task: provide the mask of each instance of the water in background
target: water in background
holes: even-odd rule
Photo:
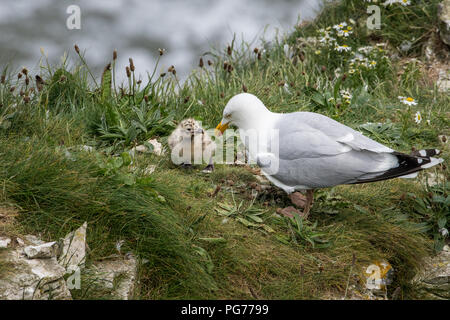
[[[133,57],[137,70],[144,75],[153,69],[158,53],[158,48],[166,48],[166,53],[158,71],[164,70],[171,65],[175,66],[182,79],[198,64],[199,57],[212,47],[220,48],[230,42],[235,34],[239,40],[254,41],[256,47],[261,37],[269,40],[275,36],[277,31],[282,34],[293,30],[293,26],[300,20],[312,18],[319,9],[321,0],[209,0],[94,0],[0,0],[0,68],[8,64],[15,68],[27,67],[35,71],[39,71],[40,48],[43,48],[51,63],[58,62],[66,50],[72,61],[76,61],[73,46],[75,42],[85,53],[86,60],[98,76],[103,68],[111,59],[113,49],[117,49],[119,54],[118,65],[122,70],[128,62],[128,58]],[[67,30],[66,21],[69,16],[66,12],[68,5],[77,4],[81,9],[81,30]]]

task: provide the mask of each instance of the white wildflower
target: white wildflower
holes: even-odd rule
[[[398,98],[402,103],[410,106],[413,105],[417,105],[417,102],[411,97],[407,97],[399,96]]]
[[[418,112],[420,111],[416,112],[415,117],[415,121],[418,125],[422,120],[422,117],[420,112]]]
[[[388,0],[384,2],[383,5],[386,6],[391,5],[399,2],[397,1],[399,0]]]
[[[347,26],[347,23],[346,22],[342,22],[342,23],[335,25],[332,27],[336,30],[340,30]]]
[[[347,100],[351,100],[352,98],[352,96],[349,90],[347,89],[343,89],[339,91],[341,92],[340,93],[342,97],[343,98]]]
[[[344,36],[342,37],[349,37],[349,35],[353,33],[353,32],[347,29],[342,29],[344,30],[339,30],[338,32],[338,36],[340,37]]]
[[[369,54],[373,49],[373,47],[371,46],[364,46],[366,47],[361,47],[357,49],[360,52],[365,54]]]
[[[337,46],[336,45],[335,50],[339,52],[345,51],[346,52],[351,51],[351,47],[349,47],[349,46],[345,44],[341,46]]]

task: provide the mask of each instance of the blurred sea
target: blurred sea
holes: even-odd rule
[[[320,7],[321,1],[309,0],[212,0],[208,1],[194,0],[70,0],[0,0],[0,70],[7,64],[17,69],[25,66],[35,71],[39,70],[40,48],[43,48],[51,63],[57,63],[67,51],[72,61],[76,61],[73,46],[75,42],[85,54],[86,59],[95,74],[100,74],[104,67],[111,59],[113,49],[117,49],[119,55],[118,64],[119,70],[124,69],[129,57],[133,57],[138,73],[145,75],[153,69],[158,53],[158,48],[166,48],[166,53],[160,65],[160,71],[174,65],[179,76],[183,79],[198,63],[199,57],[212,47],[221,48],[231,41],[235,33],[238,44],[242,38],[256,47],[262,37],[268,40],[291,31],[297,22],[314,17]],[[66,11],[69,5],[78,5],[81,10],[81,30],[67,30],[66,21],[69,15]]]

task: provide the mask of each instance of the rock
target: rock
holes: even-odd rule
[[[33,235],[25,235],[24,237],[26,241],[34,245],[40,245],[46,242],[43,241],[37,237]]]
[[[426,259],[423,267],[413,279],[413,284],[417,285],[425,294],[426,296],[431,298],[450,299],[450,249],[447,244],[442,251],[435,256]]]
[[[151,139],[146,142],[147,144],[152,145],[153,149],[151,152],[148,147],[145,145],[139,145],[135,147],[133,147],[130,151],[130,153],[133,157],[136,151],[142,153],[153,153],[159,156],[163,155],[163,153],[162,144],[160,143],[155,139]]]
[[[438,25],[440,37],[443,42],[448,45],[450,45],[450,0],[443,0],[438,6]]]
[[[64,267],[69,271],[74,270],[78,267],[84,267],[85,258],[86,254],[86,236],[87,222],[84,222],[82,226],[76,230],[66,235],[65,238],[60,240],[61,251],[58,260],[59,264]]]
[[[439,72],[438,79],[436,83],[439,92],[446,92],[450,90],[450,69],[446,70],[440,70]]]
[[[29,259],[23,254],[24,248],[19,248],[9,251],[4,257],[5,261],[9,266],[8,271],[0,275],[0,300],[45,300],[52,299],[65,300],[72,299],[70,292],[68,289],[64,277],[65,269],[57,263],[56,257],[41,259],[37,258]]]
[[[9,238],[4,237],[0,237],[0,249],[5,248],[7,248],[11,242],[11,239]]]
[[[426,171],[420,176],[419,181],[430,186],[434,186],[441,183],[445,183],[447,180],[446,176],[443,173],[430,171]]]
[[[146,142],[153,146],[153,150],[152,152],[157,155],[160,156],[163,154],[162,145],[163,144],[159,143],[156,139],[151,139]]]
[[[135,151],[143,153],[148,153],[149,151],[147,147],[143,145],[139,145],[135,147],[131,150],[134,151]]]
[[[95,262],[89,271],[97,286],[96,290],[108,290],[116,299],[125,300],[133,299],[136,288],[135,287],[135,283],[137,275],[137,262],[134,256],[129,254],[125,257],[116,256],[109,259]]]
[[[45,243],[38,245],[31,245],[24,248],[23,251],[24,252],[28,259],[47,259],[49,258],[56,257],[58,249],[58,244],[55,242],[47,242],[49,243]]]
[[[21,238],[17,237],[16,236],[16,241],[19,246],[24,246],[25,244],[25,243]]]

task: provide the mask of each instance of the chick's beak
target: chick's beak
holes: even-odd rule
[[[225,130],[227,129],[229,124],[227,123],[223,124],[223,122],[220,122],[217,126],[215,130],[215,135],[218,136],[222,135]]]

